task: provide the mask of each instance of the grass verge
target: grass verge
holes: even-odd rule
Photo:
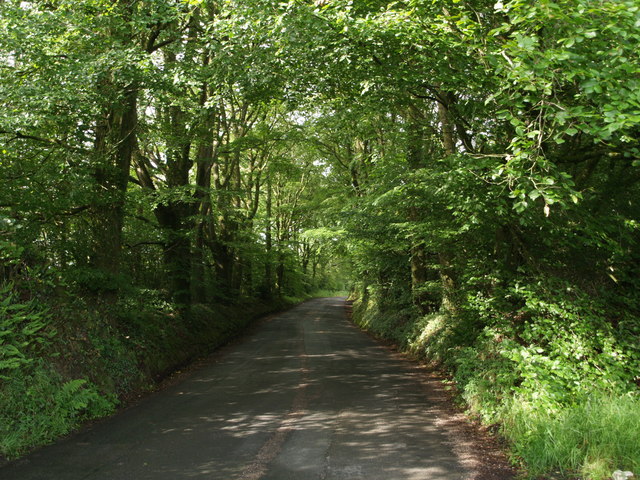
[[[568,478],[578,476],[585,479],[608,479],[615,470],[623,470],[640,473],[640,397],[627,395],[615,396],[596,394],[586,402],[568,407],[551,415],[545,412],[533,409],[526,403],[515,401],[503,418],[503,431],[513,447],[513,452],[524,462],[531,477],[553,474],[558,478]]]

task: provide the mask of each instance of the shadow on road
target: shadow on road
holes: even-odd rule
[[[33,480],[206,479],[285,480],[289,479],[444,480],[477,478],[471,465],[459,456],[450,436],[441,430],[442,411],[428,403],[425,388],[408,364],[355,328],[345,319],[343,299],[320,299],[309,302],[267,321],[248,338],[183,381],[83,433],[70,438],[0,470],[0,478],[7,480]]]

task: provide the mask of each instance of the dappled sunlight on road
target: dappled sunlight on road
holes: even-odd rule
[[[418,383],[405,364],[351,325],[345,319],[342,300],[324,299],[309,302],[264,323],[252,336],[188,378],[76,438],[46,450],[29,460],[33,467],[46,464],[49,451],[59,459],[59,470],[67,473],[55,479],[119,479],[152,480],[190,478],[229,480],[346,479],[381,480],[447,480],[472,478],[453,452],[447,438],[435,425],[437,415],[425,401],[424,386]],[[45,477],[19,476],[20,468],[15,475],[2,476],[8,480],[26,480]]]

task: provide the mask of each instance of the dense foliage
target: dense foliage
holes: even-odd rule
[[[0,455],[15,456],[34,444],[47,442],[77,426],[80,421],[109,413],[120,399],[127,399],[162,375],[199,354],[206,353],[243,327],[250,318],[319,290],[338,288],[337,264],[328,260],[327,242],[303,234],[303,228],[316,228],[323,180],[312,156],[299,147],[300,131],[285,99],[284,77],[277,73],[281,60],[270,37],[271,23],[259,21],[264,5],[228,2],[124,1],[56,1],[10,1],[0,3],[0,357]]]
[[[158,314],[182,319],[187,333],[203,328],[197,313],[204,303],[236,304],[246,299],[300,297],[318,288],[339,289],[351,275],[357,321],[449,370],[468,406],[488,423],[500,423],[514,453],[534,475],[552,471],[603,479],[619,468],[640,472],[637,432],[639,408],[640,173],[640,8],[635,0],[427,0],[349,0],[268,2],[260,0],[84,0],[80,2],[14,0],[0,3],[0,230],[2,305],[0,375],[33,375],[44,347],[68,334],[60,320],[61,289],[78,298],[99,298],[110,308],[147,300],[148,319],[125,320],[144,333],[136,337],[161,339]],[[64,383],[60,395],[76,394],[80,411],[100,397],[94,382]],[[611,419],[606,425],[584,421],[588,416]],[[593,428],[610,428],[609,435],[590,436]]]

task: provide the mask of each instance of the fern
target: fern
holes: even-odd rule
[[[0,379],[7,380],[9,373],[21,367],[29,365],[32,361],[28,351],[43,344],[54,335],[53,331],[46,333],[49,322],[49,316],[34,301],[23,302],[16,298],[11,282],[0,286]]]

